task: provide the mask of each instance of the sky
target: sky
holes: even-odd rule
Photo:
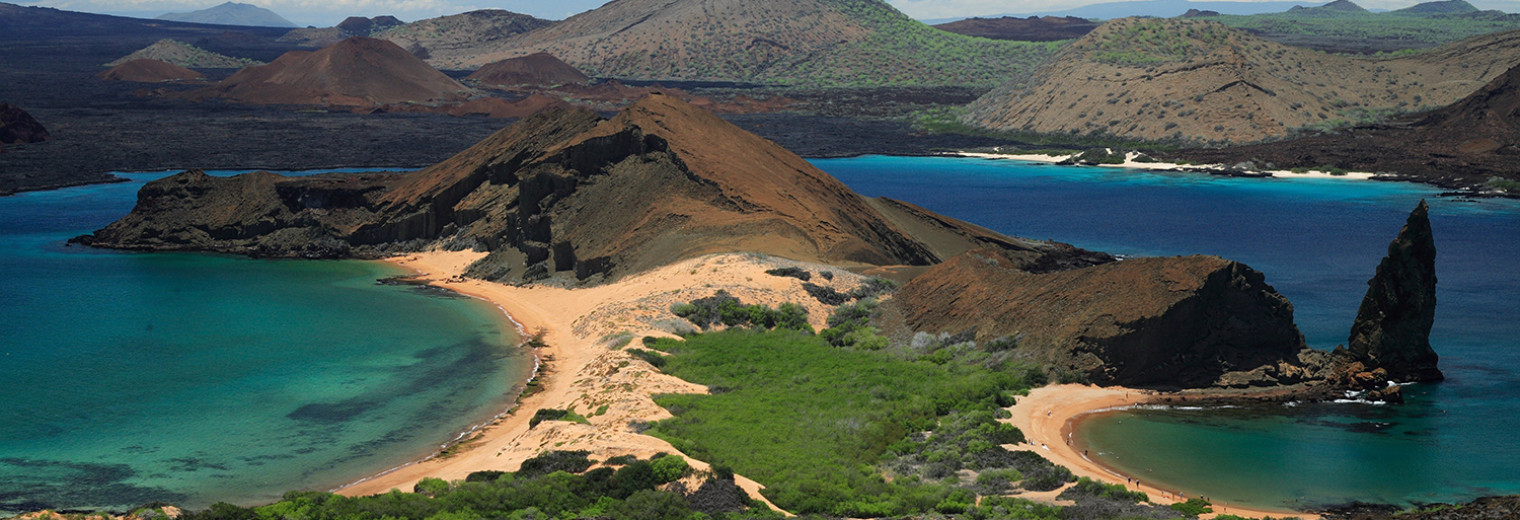
[[[391,15],[409,21],[487,8],[498,8],[548,19],[558,20],[602,5],[607,0],[235,0],[268,8],[299,25],[331,26],[352,15],[366,16]],[[896,8],[917,19],[938,19],[1063,10],[1090,4],[1115,0],[887,0]],[[151,17],[168,12],[192,11],[217,5],[227,0],[53,0],[23,1],[22,5],[39,5],[71,10],[132,16]],[[1422,0],[1353,0],[1364,7],[1391,9],[1406,7]],[[1474,0],[1474,4],[1485,7],[1486,0]]]

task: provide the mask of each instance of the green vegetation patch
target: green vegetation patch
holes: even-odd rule
[[[961,410],[990,410],[1010,403],[1010,393],[1028,387],[1021,371],[988,369],[977,365],[912,361],[883,352],[836,348],[820,337],[798,331],[777,329],[773,331],[731,330],[657,342],[652,347],[671,353],[664,371],[683,379],[725,390],[715,395],[663,395],[655,399],[676,416],[656,423],[650,433],[668,441],[689,456],[727,467],[767,485],[766,496],[788,511],[856,517],[875,517],[935,511],[958,514],[975,503],[975,495],[965,490],[913,477],[886,481],[878,464],[891,455],[888,450],[913,433],[934,430],[942,416]],[[994,429],[992,433],[1008,440],[1012,434]]]
[[[524,462],[524,470],[513,474],[497,471],[477,472],[459,483],[429,477],[416,484],[415,493],[393,492],[365,497],[348,497],[325,492],[290,491],[277,503],[249,509],[220,502],[203,511],[185,513],[181,520],[430,520],[593,518],[657,520],[725,520],[782,518],[759,502],[750,501],[732,481],[709,475],[698,494],[706,499],[693,501],[677,493],[659,488],[692,473],[683,458],[657,455],[649,460],[626,460],[619,468],[603,467],[586,471],[592,464],[584,452],[550,452]]]

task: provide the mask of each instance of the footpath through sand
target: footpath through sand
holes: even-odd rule
[[[1138,487],[1124,474],[1099,462],[1095,456],[1084,455],[1079,439],[1073,438],[1073,432],[1080,421],[1098,414],[1143,404],[1158,402],[1166,396],[1147,390],[1067,384],[1048,386],[1032,390],[1028,396],[1018,398],[1017,403],[1009,409],[1013,415],[1007,421],[1019,428],[1025,435],[1027,443],[1009,447],[1013,449],[1036,451],[1054,463],[1069,468],[1075,475],[1114,484],[1125,484],[1129,490],[1144,491],[1155,504],[1170,504],[1186,501],[1178,490],[1165,488],[1141,479]],[[1298,517],[1306,520],[1319,519],[1319,515],[1288,510],[1270,510],[1216,502],[1212,505],[1215,513],[1201,516],[1206,519],[1224,513],[1251,518],[1272,517]]]

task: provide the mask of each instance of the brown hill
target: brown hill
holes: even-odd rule
[[[458,100],[467,94],[467,88],[388,41],[362,37],[352,37],[316,52],[290,51],[268,65],[244,69],[214,86],[190,93],[194,98],[220,98],[249,104],[368,106],[404,103],[433,103]]]
[[[201,79],[205,77],[200,73],[183,67],[160,61],[148,59],[135,59],[113,67],[96,75],[100,79],[111,81],[119,81],[153,83],[171,81],[184,81]]]
[[[552,54],[591,76],[632,79],[729,81],[839,85],[844,84],[989,85],[1043,61],[1055,47],[1049,44],[988,40],[939,31],[909,18],[882,0],[619,0],[530,32],[502,40],[477,42],[443,49],[425,44],[431,63],[441,68],[474,68],[500,60],[542,52]]]
[[[457,62],[450,60],[438,60],[437,56],[451,56],[465,49],[494,46],[514,36],[552,25],[554,22],[522,14],[496,9],[488,9],[429,19],[421,20],[375,33],[375,37],[392,41],[421,58],[434,60],[433,64],[441,68],[461,68]],[[481,65],[492,60],[474,64]]]
[[[546,87],[570,84],[583,84],[589,82],[589,78],[573,67],[547,53],[538,53],[504,60],[485,65],[465,79],[480,85],[497,86],[539,86]]]
[[[979,340],[1019,336],[1018,350],[1072,378],[1101,384],[1207,386],[1219,383],[1226,372],[1260,370],[1253,380],[1294,383],[1308,374],[1293,366],[1305,342],[1293,322],[1293,306],[1264,281],[1263,275],[1242,264],[1214,257],[1141,258],[1037,275],[1020,268],[997,251],[977,250],[954,258],[913,279],[895,294],[892,305],[901,309],[909,327],[917,331],[960,333],[973,330]]]
[[[221,179],[192,171],[147,184],[133,213],[82,241],[109,247],[162,250],[205,250],[276,256],[351,256],[443,244],[480,246],[493,252],[471,271],[479,276],[500,279],[534,279],[558,272],[572,272],[580,281],[616,277],[706,253],[746,251],[849,266],[928,265],[972,247],[995,247],[1032,266],[1085,265],[1110,258],[1059,244],[1012,239],[943,217],[924,218],[914,212],[871,204],[801,158],[689,104],[654,94],[606,121],[588,110],[554,110],[525,119],[446,161],[421,171],[397,176],[344,175],[286,178],[268,173]]]
[[[1520,32],[1499,33],[1463,41],[1400,59],[1356,58],[1320,53],[1269,42],[1211,21],[1192,19],[1122,19],[1111,21],[1064,49],[1029,80],[1010,83],[973,102],[965,119],[970,124],[1000,130],[1110,136],[1154,140],[1172,139],[1196,142],[1250,142],[1286,136],[1291,130],[1327,127],[1366,118],[1370,114],[1450,104],[1520,62]]]
[[[20,108],[6,103],[0,103],[0,144],[29,144],[49,140],[51,137],[48,131],[35,119],[31,115]]]
[[[993,39],[1027,41],[1055,41],[1079,38],[1095,29],[1100,23],[1076,17],[1033,16],[1022,18],[1005,16],[998,18],[970,18],[933,26],[938,29],[965,35]]]
[[[1520,66],[1508,71],[1457,103],[1429,112],[1407,116],[1385,124],[1357,127],[1330,134],[1274,143],[1236,147],[1219,150],[1186,150],[1175,153],[1175,157],[1210,163],[1234,163],[1248,161],[1283,168],[1339,168],[1357,171],[1391,172],[1449,187],[1477,187],[1517,194],[1520,181]]]

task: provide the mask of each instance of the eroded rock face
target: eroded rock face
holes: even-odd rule
[[[1402,382],[1437,381],[1445,378],[1437,367],[1438,357],[1430,343],[1429,337],[1435,315],[1436,301],[1435,245],[1428,215],[1428,205],[1421,201],[1395,239],[1390,243],[1388,254],[1380,263],[1361,304],[1348,341],[1348,349],[1353,358],[1371,369],[1384,371],[1389,379]]]
[[[0,144],[24,144],[40,142],[51,138],[49,132],[29,114],[18,107],[5,103],[0,103]]]
[[[909,282],[894,297],[912,330],[958,333],[973,329],[981,339],[1020,335],[1019,349],[1059,371],[1075,372],[1093,383],[1138,386],[1206,387],[1221,384],[1223,375],[1244,386],[1297,383],[1311,375],[1296,362],[1305,340],[1294,324],[1292,304],[1266,283],[1262,274],[1242,264],[1214,257],[1142,258],[1044,274],[1030,273],[996,251],[979,250],[951,259]]]

